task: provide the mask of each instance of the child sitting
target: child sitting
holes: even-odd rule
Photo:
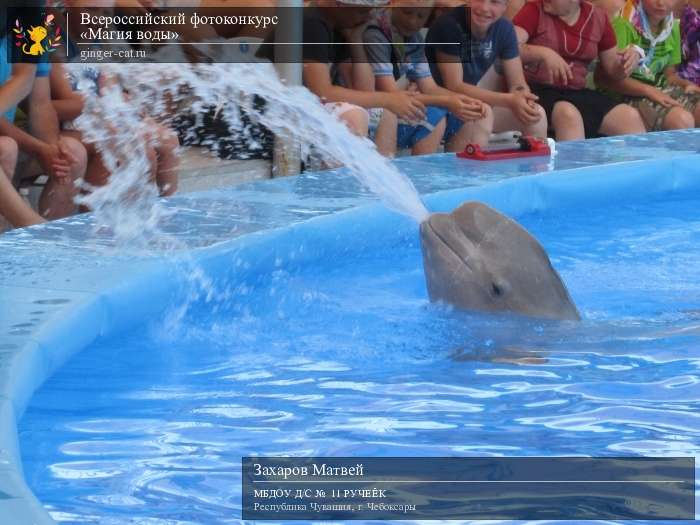
[[[408,2],[403,2],[401,6],[388,9],[364,30],[365,49],[374,74],[376,88],[380,91],[394,93],[407,90],[410,82],[414,83],[418,93],[416,98],[426,106],[426,116],[424,121],[417,123],[402,121],[398,124],[398,130],[392,134],[393,140],[385,145],[378,142],[378,150],[391,156],[398,148],[411,148],[412,155],[436,152],[444,134],[446,141],[446,151],[462,151],[468,142],[487,144],[492,125],[491,109],[479,100],[450,91],[437,85],[433,79],[425,54],[423,37],[420,32],[431,13],[432,8],[429,1],[413,0]]]
[[[313,5],[304,8],[303,43],[303,82],[308,89],[321,99],[326,109],[346,124],[354,134],[367,137],[369,124],[368,108],[384,108],[401,118],[420,121],[424,119],[424,106],[413,93],[402,91],[390,93],[372,91],[374,80],[363,49],[361,29],[370,20],[372,9],[386,4],[389,0],[317,0]],[[258,53],[260,57],[273,60],[273,45],[263,44]],[[275,39],[273,34],[267,40]]]
[[[88,153],[88,163],[85,181],[92,186],[98,187],[107,184],[110,174],[103,161],[97,145],[83,140],[82,133],[74,128],[72,120],[80,116],[83,110],[83,96],[78,89],[79,83],[75,77],[70,81],[65,68],[57,62],[51,70],[51,92],[53,105],[59,118],[63,124],[65,134],[84,143]],[[148,130],[144,139],[148,145],[146,152],[151,168],[151,177],[157,185],[161,196],[170,196],[177,191],[177,171],[178,161],[176,153],[178,145],[176,134],[146,115],[144,117]],[[117,78],[107,79],[96,69],[90,67],[87,71],[92,81],[95,95],[100,95],[100,89],[106,86],[108,82],[117,82]]]
[[[631,45],[636,47],[643,55],[641,62],[629,78],[615,82],[603,75],[598,81],[623,96],[625,101],[640,111],[648,131],[692,128],[700,122],[700,88],[692,82],[679,76],[676,69],[681,62],[681,46],[679,25],[672,13],[672,0],[628,0],[621,12],[612,22],[617,38],[618,48],[624,49]]]
[[[10,137],[11,141],[5,143],[5,150],[16,153],[4,154],[3,177],[13,178],[18,181],[24,178],[34,178],[43,173],[50,177],[39,198],[39,213],[48,219],[66,217],[74,212],[73,197],[75,193],[74,181],[83,176],[85,167],[83,160],[84,151],[79,144],[59,134],[58,121],[50,105],[48,82],[50,64],[45,61],[32,64],[17,63],[11,66],[8,60],[7,37],[0,39],[0,107],[4,112],[0,117],[0,136]],[[14,124],[17,104],[29,94],[28,110],[30,134]],[[23,218],[18,225],[27,225],[27,219],[37,223],[35,215],[22,213]],[[5,198],[16,204],[12,208],[17,210],[15,196],[6,197],[8,192],[4,190]]]
[[[428,33],[426,52],[434,78],[438,84],[450,90],[476,98],[492,107],[494,115],[494,132],[516,130],[539,137],[545,137],[547,132],[547,121],[543,108],[537,104],[537,96],[531,92],[525,78],[519,54],[518,43],[513,25],[504,15],[507,7],[507,0],[471,0],[469,9],[463,6],[449,10],[433,23]],[[509,92],[502,92],[503,83]]]
[[[103,90],[110,85],[120,87],[117,75],[104,74],[98,67],[83,67],[81,71],[74,69],[69,72],[59,62],[53,66],[51,74],[51,93],[53,106],[62,124],[64,134],[82,142],[86,147],[88,155],[88,163],[85,181],[93,187],[104,186],[108,182],[110,174],[104,163],[97,144],[85,141],[81,132],[76,129],[72,121],[82,115],[84,103],[82,91],[91,91],[93,95],[100,96]],[[167,127],[157,122],[148,115],[142,115],[146,130],[142,138],[147,145],[146,150],[151,170],[151,180],[156,182],[160,196],[170,196],[176,192],[178,183],[177,170],[178,165],[177,150],[179,142],[175,133]],[[89,8],[91,13],[106,16],[113,14],[113,9],[120,6],[115,0],[64,0],[67,8]],[[74,40],[79,40],[80,25],[72,24],[69,29]],[[75,44],[71,38],[67,39],[69,52],[76,53]],[[149,2],[143,1],[143,7],[152,7]],[[124,1],[120,7],[126,7]],[[122,94],[127,95],[124,89]]]
[[[27,202],[17,193],[11,181],[12,175],[14,171],[18,154],[18,150],[16,142],[10,138],[4,136],[0,138],[0,233],[4,228],[2,222],[3,219],[9,222],[12,227],[24,227],[44,222],[44,219],[29,206]]]
[[[534,0],[526,3],[513,20],[521,47],[521,55],[525,65],[526,77],[533,91],[546,111],[548,120],[558,141],[596,137],[600,134],[611,135],[643,133],[647,130],[637,110],[601,92],[586,88],[586,76],[590,65],[596,59],[600,59],[600,65],[611,78],[626,78],[639,61],[639,56],[632,48],[619,55],[616,45],[616,38],[605,11],[584,0]]]
[[[43,218],[32,209],[17,192],[13,186],[12,181],[17,163],[18,149],[17,143],[11,138],[6,136],[0,136],[0,217],[15,227],[22,227],[44,222]],[[35,76],[36,64],[16,64],[12,66],[7,62],[6,35],[0,32],[0,115],[11,110],[30,93]],[[4,225],[0,224],[0,232]]]

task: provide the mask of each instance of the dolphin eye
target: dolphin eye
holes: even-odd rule
[[[498,296],[502,295],[503,291],[502,288],[495,283],[492,283],[492,291],[494,295]]]

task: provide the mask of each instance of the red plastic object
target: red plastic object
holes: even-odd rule
[[[546,141],[532,137],[524,137],[519,137],[513,148],[490,151],[488,149],[482,150],[480,146],[475,144],[468,144],[463,152],[458,152],[456,156],[466,159],[485,161],[490,160],[501,160],[537,156],[549,156],[551,151]]]

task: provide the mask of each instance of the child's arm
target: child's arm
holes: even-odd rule
[[[66,73],[65,69],[61,63],[54,63],[50,75],[50,85],[52,104],[59,120],[64,121],[72,120],[78,117],[82,113],[84,105],[84,100],[80,93],[73,90],[66,77]]]
[[[404,92],[388,93],[350,89],[332,84],[328,67],[326,64],[315,62],[306,62],[303,69],[304,84],[324,102],[346,102],[366,108],[381,107],[388,109],[400,117],[410,120],[422,120],[424,111],[423,105],[416,97]]]
[[[573,79],[573,73],[570,65],[555,51],[544,46],[532,45],[527,43],[529,36],[528,32],[523,28],[516,25],[515,29],[518,40],[521,59],[522,63],[528,64],[537,63],[545,67],[548,73],[548,83],[566,86],[569,81]]]
[[[664,105],[671,104],[672,99],[664,95],[661,91],[652,85],[633,78],[616,78],[609,63],[607,68],[603,66],[603,60],[612,61],[612,55],[607,52],[600,53],[601,61],[600,67],[596,69],[594,77],[596,84],[610,89],[621,94],[629,96],[645,97]],[[639,65],[639,59],[643,58],[648,49],[644,49],[644,44],[634,26],[627,20],[617,15],[611,23],[617,45],[617,53],[620,53],[627,66],[636,69]],[[635,63],[632,57],[636,59]]]
[[[349,45],[351,57],[350,78],[352,88],[365,91],[374,91],[375,87],[375,81],[373,71],[364,47],[363,38],[363,34],[365,26],[358,27],[343,31],[344,36]]]
[[[351,62],[347,61],[338,65],[338,69],[345,85],[352,89],[364,91],[375,91],[375,86],[374,77],[370,64],[359,62]]]
[[[438,67],[442,77],[445,86],[448,90],[466,95],[480,100],[492,106],[499,107],[507,107],[511,98],[511,94],[496,92],[474,86],[463,81],[463,67],[458,58],[440,51],[437,54]]]
[[[46,143],[36,138],[17,127],[13,124],[3,117],[0,117],[0,135],[11,137],[17,142],[19,149],[37,158],[41,166],[45,169],[48,174],[59,178],[68,176],[70,169],[70,164],[63,158],[58,146]]]
[[[535,63],[545,67],[548,75],[548,83],[565,86],[574,78],[571,65],[564,60],[558,52],[545,46],[533,45],[528,43],[531,36],[536,33],[540,19],[540,9],[534,2],[521,3],[521,8],[513,18],[514,30],[522,63],[528,64]]]
[[[437,85],[431,75],[425,77],[416,79],[416,83],[419,91],[417,98],[425,105],[439,106],[447,109],[463,121],[469,121],[478,120],[485,117],[486,113],[486,109],[485,104],[478,100],[463,94],[455,93]],[[378,89],[382,91],[392,92],[401,91],[393,76],[386,76],[377,76],[376,81]]]
[[[504,60],[503,65],[511,92],[507,93],[496,92],[478,87],[467,83],[463,81],[463,65],[452,56],[438,51],[437,56],[439,69],[447,89],[454,92],[463,94],[480,100],[493,107],[505,107],[510,109],[517,115],[520,120],[526,121],[538,120],[541,116],[531,103],[537,100],[536,96],[532,95],[522,73],[522,63],[518,57],[510,60]]]
[[[660,104],[665,107],[677,106],[681,105],[676,100],[669,96],[659,89],[651,85],[632,78],[627,78],[617,81],[612,81],[608,78],[604,76],[596,77],[596,82],[600,85],[618,93],[624,95],[636,97],[646,97],[652,101]]]
[[[612,81],[618,81],[630,76],[638,66],[642,57],[639,52],[637,46],[631,45],[624,49],[620,50],[615,47],[599,53],[600,62],[599,66],[604,74]]]
[[[538,97],[531,92],[525,78],[521,58],[517,56],[511,59],[502,60],[502,64],[504,73],[511,97],[508,106],[516,117],[523,123],[535,123],[539,121],[541,117],[540,112],[536,105]]]
[[[28,96],[31,91],[36,70],[36,64],[14,64],[12,68],[12,73],[10,77],[4,84],[0,85],[0,113],[4,113],[10,108],[15,106],[21,101]]]
[[[35,141],[27,141],[26,137],[20,137],[15,139],[20,147],[24,144],[40,158],[44,167],[48,170],[50,175],[62,180],[68,175],[68,170],[75,160],[67,154],[67,150],[63,148],[60,136],[60,127],[58,117],[53,107],[51,99],[50,82],[48,75],[36,78],[28,100],[28,107],[29,129]],[[59,159],[54,158],[55,148],[59,154]]]
[[[60,131],[59,121],[51,100],[50,82],[48,77],[37,77],[28,100],[28,109],[29,129],[30,133],[38,139],[44,142],[53,144],[58,142]]]
[[[15,189],[6,173],[0,167],[0,215],[9,221],[15,227],[23,227],[44,222],[44,219],[33,210],[21,197]]]
[[[548,76],[547,83],[566,86],[569,81],[573,79],[573,74],[571,66],[555,51],[547,47],[522,43],[520,46],[520,50],[522,62],[526,64],[534,63],[538,63],[547,69]]]
[[[700,87],[691,81],[681,78],[677,73],[677,67],[674,65],[665,68],[664,73],[665,76],[669,85],[677,86],[683,88],[686,93],[700,93]]]

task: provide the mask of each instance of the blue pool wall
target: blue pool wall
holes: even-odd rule
[[[303,175],[295,181],[273,181],[172,199],[167,204],[184,216],[182,234],[176,229],[169,234],[191,244],[191,230],[183,227],[205,216],[203,230],[228,224],[230,239],[223,235],[170,254],[167,258],[146,253],[123,257],[108,249],[85,252],[84,240],[89,231],[90,216],[0,235],[0,436],[0,524],[17,525],[54,523],[24,482],[16,427],[35,390],[74,354],[101,339],[137,328],[161,317],[167,309],[183,299],[185,269],[195,265],[218,283],[255,286],[276,270],[309,265],[322,259],[349,258],[391,243],[418,243],[417,223],[382,206],[348,180],[343,191],[343,171]],[[565,217],[567,210],[643,201],[670,195],[696,194],[700,188],[700,133],[687,131],[559,145],[556,160],[548,164],[541,159],[484,163],[457,160],[453,155],[439,155],[396,161],[401,170],[414,176],[430,211],[450,211],[466,200],[480,200],[516,218],[530,212],[555,211]],[[252,210],[261,197],[268,200],[267,216],[258,217],[255,225],[227,215],[225,204],[250,199]],[[438,180],[440,173],[450,173],[450,181],[443,185],[424,180],[426,170]],[[220,212],[211,217],[211,200],[223,205]],[[287,218],[283,206],[293,207],[297,214]],[[315,195],[328,206],[320,210]],[[335,187],[329,197],[328,186]]]

